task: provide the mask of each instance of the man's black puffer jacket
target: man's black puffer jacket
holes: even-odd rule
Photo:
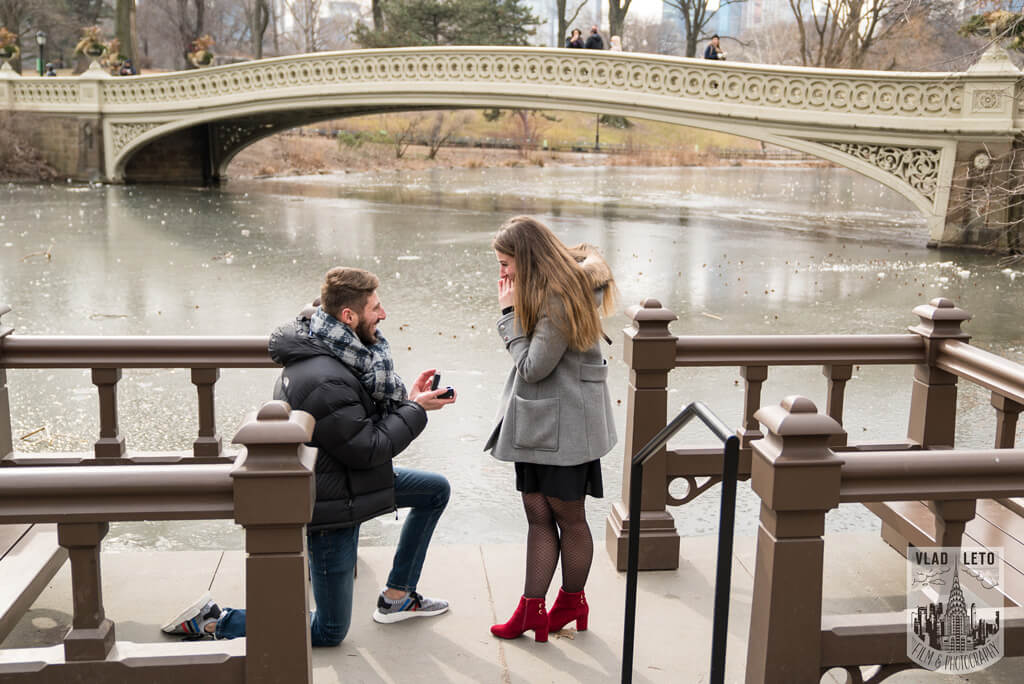
[[[352,371],[335,357],[328,346],[309,334],[309,319],[300,317],[272,332],[269,344],[271,358],[284,367],[274,392],[275,398],[287,401],[292,408],[309,412],[316,421],[312,441],[308,444],[318,449],[316,468],[316,494],[313,517],[308,527],[310,531],[347,527],[395,510],[393,458],[406,448],[425,428],[427,421],[426,411],[415,402],[407,401],[389,413],[382,411]]]

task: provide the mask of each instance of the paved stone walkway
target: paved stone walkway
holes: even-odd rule
[[[524,547],[512,545],[432,546],[420,584],[421,593],[450,599],[453,609],[446,615],[381,626],[370,618],[390,565],[392,548],[361,547],[351,632],[339,648],[313,650],[314,679],[317,684],[350,683],[584,683],[617,682],[620,678],[625,575],[615,571],[600,542],[586,593],[591,605],[590,630],[577,634],[572,628],[552,636],[548,644],[536,644],[530,635],[511,641],[498,641],[487,631],[490,624],[511,614],[522,590]],[[683,538],[679,570],[640,574],[634,683],[640,684],[708,682],[716,538]],[[106,611],[122,641],[169,642],[158,626],[208,588],[222,605],[241,606],[244,592],[242,552],[197,551],[193,552],[130,552],[102,555]],[[905,567],[903,559],[872,533],[830,535],[826,542],[825,613],[878,612],[903,609],[905,602]],[[70,575],[67,564],[2,645],[4,649],[58,644],[70,621]],[[728,645],[727,681],[742,682],[751,599],[754,539],[737,538],[733,567],[733,586]],[[1023,659],[1005,659],[989,670],[962,678],[911,671],[894,676],[885,682],[1001,684],[1024,681]],[[838,671],[822,681],[844,682]],[[557,579],[548,598],[553,601]]]

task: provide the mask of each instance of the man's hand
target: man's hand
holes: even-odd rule
[[[514,284],[509,278],[505,277],[499,280],[498,285],[498,292],[499,308],[504,309],[514,305]]]
[[[419,404],[427,411],[437,410],[456,401],[457,395],[453,389],[453,397],[446,399],[439,399],[438,395],[445,393],[448,388],[440,388],[436,390],[430,390],[430,383],[437,369],[429,369],[420,373],[409,392],[409,399]]]

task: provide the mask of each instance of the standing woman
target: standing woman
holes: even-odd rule
[[[600,458],[614,446],[616,439],[607,380],[608,367],[599,347],[603,334],[599,314],[613,311],[615,288],[611,271],[592,245],[568,248],[544,225],[532,217],[518,216],[506,221],[492,243],[499,265],[498,297],[502,313],[496,328],[514,363],[502,393],[498,421],[485,446],[496,459],[515,462],[516,487],[521,493],[528,524],[525,588],[517,609],[508,622],[491,626],[492,633],[501,638],[514,638],[531,629],[537,642],[547,641],[549,631],[557,631],[575,619],[578,631],[587,629],[589,608],[583,591],[593,558],[593,541],[584,510],[585,496],[603,497]],[[563,583],[549,614],[545,609],[545,597],[560,558]]]
[[[580,29],[573,28],[570,35],[566,40],[565,47],[573,49],[580,49],[584,48],[584,43]]]

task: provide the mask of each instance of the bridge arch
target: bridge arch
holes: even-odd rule
[[[173,135],[191,129],[207,129],[208,145],[212,152],[207,175],[211,180],[223,178],[232,159],[244,148],[264,138],[289,129],[325,120],[360,115],[418,110],[514,108],[571,111],[615,115],[661,122],[736,135],[803,152],[852,170],[887,186],[908,200],[927,218],[934,218],[937,180],[943,148],[908,148],[906,138],[888,145],[801,139],[770,127],[687,112],[652,111],[647,108],[621,103],[589,103],[575,99],[511,97],[507,95],[460,95],[459,94],[386,91],[325,97],[314,104],[304,100],[286,103],[244,104],[226,111],[200,113],[150,128],[120,150],[114,164],[112,179],[120,182],[136,180],[129,171],[133,157],[146,147],[155,146],[150,154],[163,157],[160,141],[165,140],[174,145],[181,143]],[[879,159],[887,156],[886,167],[879,166]]]

